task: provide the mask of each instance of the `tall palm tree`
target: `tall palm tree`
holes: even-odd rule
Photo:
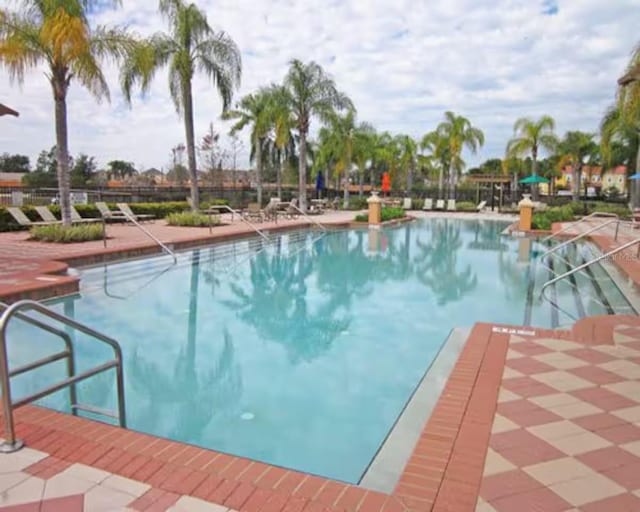
[[[375,128],[371,125],[367,123],[360,123],[354,132],[353,143],[353,159],[358,169],[359,195],[362,198],[364,187],[364,178],[367,166],[372,164],[374,159],[376,135]]]
[[[592,163],[598,156],[598,146],[594,140],[595,134],[578,131],[568,131],[558,145],[558,149],[561,155],[559,163],[560,168],[566,164],[570,164],[572,169],[572,191],[573,201],[579,201],[580,197],[580,184],[582,180],[582,169],[587,160]]]
[[[197,210],[199,203],[193,115],[194,110],[192,90],[192,81],[196,70],[204,72],[216,87],[222,99],[224,112],[231,102],[233,92],[239,85],[242,69],[240,52],[234,41],[225,32],[216,32],[210,27],[205,13],[192,3],[188,4],[183,0],[160,0],[158,8],[169,24],[169,33],[157,33],[152,36],[131,55],[122,70],[121,80],[126,99],[131,103],[131,91],[137,83],[144,93],[150,88],[151,82],[157,70],[165,65],[169,66],[169,90],[177,112],[184,117],[188,163],[191,183],[191,202],[193,210]]]
[[[320,65],[313,61],[305,64],[299,60],[295,59],[290,62],[290,67],[285,79],[285,84],[288,94],[287,102],[295,120],[297,130],[300,138],[299,147],[299,202],[301,210],[306,211],[307,203],[306,191],[307,193],[307,138],[312,117],[317,116],[323,121],[327,120],[330,114],[336,110],[348,109],[355,110],[351,101],[346,95],[338,91],[333,79],[327,75]]]
[[[465,164],[461,157],[462,152],[465,147],[474,153],[484,144],[484,134],[480,129],[473,127],[468,119],[458,115],[448,110],[445,114],[445,120],[439,124],[436,131],[447,141],[448,151],[449,197],[455,200],[455,189],[458,175],[463,169]]]
[[[224,119],[238,119],[231,129],[231,134],[236,133],[248,125],[252,126],[250,136],[251,146],[250,159],[256,163],[257,193],[257,202],[262,205],[263,149],[267,138],[271,130],[270,91],[266,88],[261,88],[255,93],[247,95],[241,99],[236,109],[225,112],[223,116]]]
[[[531,176],[537,176],[537,161],[540,150],[554,151],[558,144],[558,140],[556,136],[553,132],[555,128],[555,122],[552,117],[545,115],[536,121],[526,118],[519,118],[514,125],[514,137],[508,143],[506,152],[508,157],[523,157],[530,154],[532,159]],[[538,197],[538,189],[537,184],[532,186],[533,197],[536,201]]]
[[[273,129],[273,139],[274,145],[277,151],[278,166],[276,172],[277,196],[282,198],[282,178],[285,168],[295,155],[295,140],[291,131],[295,128],[295,120],[289,108],[288,101],[288,93],[286,88],[281,85],[272,85],[269,90],[269,119]]]
[[[637,45],[632,54],[632,57],[629,63],[626,71],[624,75],[618,80],[618,84],[623,88],[636,83],[640,82],[640,44]]]
[[[8,68],[10,80],[23,84],[26,70],[37,68],[43,62],[47,68],[46,76],[51,84],[55,107],[55,120],[57,171],[60,202],[63,223],[69,226],[71,222],[70,205],[70,157],[68,148],[67,95],[71,82],[75,80],[83,86],[98,100],[109,97],[108,85],[100,67],[100,60],[107,57],[120,58],[133,48],[134,40],[125,32],[118,29],[110,29],[100,26],[94,28],[89,25],[87,13],[94,6],[120,2],[106,2],[95,0],[22,0],[22,11],[16,12],[0,9],[0,62]]]
[[[445,172],[448,171],[448,163],[450,160],[450,150],[447,139],[436,130],[424,135],[421,141],[420,146],[422,150],[427,152],[423,159],[428,166],[438,170],[438,199],[444,199],[444,186]]]
[[[418,146],[414,139],[408,135],[402,134],[396,136],[395,140],[400,150],[400,158],[399,162],[400,170],[406,178],[406,186],[407,194],[410,194],[413,184],[413,179],[415,172],[417,161],[417,156]]]

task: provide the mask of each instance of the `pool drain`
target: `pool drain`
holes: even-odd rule
[[[240,415],[242,420],[246,420],[246,421],[254,419],[255,415],[253,413],[249,412],[245,412]]]

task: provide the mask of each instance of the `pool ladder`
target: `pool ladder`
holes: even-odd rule
[[[40,399],[68,387],[71,411],[75,416],[80,410],[115,419],[122,428],[126,427],[125,399],[121,349],[119,343],[113,339],[31,300],[22,300],[9,306],[0,302],[0,365],[0,390],[2,394],[2,406],[5,431],[5,439],[0,445],[0,453],[11,453],[22,448],[24,444],[22,440],[16,438],[13,411],[17,408]],[[9,368],[7,352],[7,328],[10,320],[15,317],[41,330],[60,337],[65,345],[65,349],[45,357],[13,369]],[[56,322],[74,330],[85,334],[111,347],[114,353],[114,359],[77,374],[75,368],[74,346],[71,336],[66,332],[26,314],[25,311],[33,311]],[[77,402],[76,383],[109,370],[113,368],[116,370],[116,382],[118,409],[115,413],[110,411]],[[67,378],[13,402],[11,396],[11,378],[60,360],[66,360]]]

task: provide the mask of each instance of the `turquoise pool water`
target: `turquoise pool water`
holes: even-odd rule
[[[532,299],[531,284],[541,279],[533,266],[522,262],[522,241],[499,236],[506,223],[439,219],[416,222],[378,232],[359,230],[331,232],[322,237],[312,233],[285,233],[256,254],[261,242],[246,240],[180,254],[176,267],[164,256],[83,270],[80,295],[49,302],[53,308],[119,340],[123,348],[128,424],[132,429],[353,483],[358,482],[453,327],[484,321],[521,324],[528,314],[528,322],[548,327],[552,319],[548,303]],[[36,334],[17,320],[10,328],[10,361],[15,364],[53,351],[46,335]],[[115,390],[112,374],[104,374],[80,385],[79,400],[100,407],[115,407]],[[15,397],[38,388],[64,373],[59,363],[14,380]],[[76,334],[79,369],[100,363],[110,355],[108,350]],[[42,404],[65,411],[67,395],[62,392],[43,400]]]

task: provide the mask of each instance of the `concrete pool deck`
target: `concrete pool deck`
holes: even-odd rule
[[[382,511],[492,512],[536,510],[554,512],[640,510],[640,320],[636,317],[590,317],[577,322],[572,330],[558,331],[478,323],[474,326],[392,492],[384,493],[154,437],[33,406],[25,406],[16,412],[18,435],[25,439],[28,449],[9,455],[0,455],[0,511],[57,510],[131,510],[311,512],[324,510],[377,512]],[[640,262],[631,259],[625,264],[640,277]],[[40,258],[60,259],[58,245]],[[15,254],[26,254],[23,243],[14,245]],[[80,255],[70,249],[65,258]],[[0,253],[6,249],[0,234]]]

